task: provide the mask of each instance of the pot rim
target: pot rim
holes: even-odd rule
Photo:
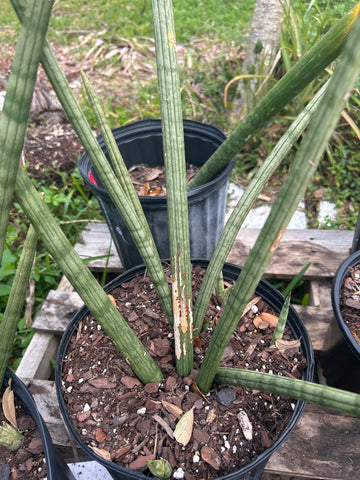
[[[147,137],[151,134],[158,136],[162,135],[160,119],[142,119],[123,126],[112,129],[116,142],[120,139],[127,143],[134,140],[135,133],[138,138]],[[214,142],[218,141],[219,144],[217,148],[226,140],[226,135],[222,130],[213,125],[195,120],[183,119],[184,125],[184,135],[189,138],[200,134],[204,141]],[[227,181],[235,164],[236,158],[234,157],[228,165],[222,169],[216,177],[208,182],[190,189],[187,193],[188,201],[194,200],[198,195],[206,193],[210,189],[215,186],[220,185]],[[97,185],[90,180],[87,175],[83,176],[84,181],[99,195],[111,199],[104,186]],[[138,195],[139,199],[143,203],[162,204],[166,205],[167,196],[157,197]],[[79,166],[83,165],[82,170],[96,172],[88,156],[85,151],[79,160]],[[101,148],[107,153],[107,149],[101,134],[96,137]]]

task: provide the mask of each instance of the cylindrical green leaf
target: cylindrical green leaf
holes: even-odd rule
[[[11,353],[14,339],[18,323],[21,317],[24,302],[28,286],[36,248],[38,236],[34,228],[30,225],[23,247],[22,253],[17,268],[4,314],[0,326],[0,384],[2,384],[5,372]]]
[[[178,375],[188,375],[193,365],[192,321],[191,268],[186,177],[186,168],[182,110],[176,49],[175,28],[171,0],[152,0],[154,30],[162,125],[162,131],[165,167],[170,250],[172,274],[173,310],[175,345],[175,353]]]
[[[326,386],[292,378],[270,374],[269,373],[252,371],[243,369],[227,368],[218,368],[215,378],[215,382],[223,384],[242,386],[242,387],[271,393],[285,396],[323,406],[327,408],[334,409],[350,415],[360,416],[360,395],[358,394]]]
[[[205,164],[191,182],[189,188],[203,184],[215,177],[231,160],[241,149],[250,136],[254,134],[263,127],[302,90],[313,80],[333,61],[338,57],[342,50],[346,39],[360,11],[360,3],[357,4],[335,24],[300,60],[268,93],[253,109]]]
[[[15,180],[18,168],[19,160],[23,145],[27,122],[39,63],[53,3],[53,1],[45,0],[29,0],[24,15],[24,21],[19,36],[8,84],[2,112],[0,118],[0,245],[0,261],[2,257],[6,235],[9,211],[11,206]]]

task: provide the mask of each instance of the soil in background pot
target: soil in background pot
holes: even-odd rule
[[[139,336],[164,373],[164,382],[143,386],[108,337],[90,314],[83,318],[71,339],[63,365],[62,394],[73,425],[81,440],[102,457],[125,467],[148,474],[146,460],[163,457],[168,460],[179,478],[188,480],[197,478],[210,479],[227,474],[252,461],[273,444],[288,425],[293,415],[294,402],[290,399],[236,387],[216,386],[204,400],[194,389],[193,384],[212,330],[220,319],[222,308],[213,296],[207,312],[208,327],[195,341],[195,366],[189,377],[178,378],[174,366],[173,338],[148,276],[140,276],[112,291],[119,310]],[[300,378],[307,362],[300,351],[300,341],[296,340],[290,329],[286,328],[283,347],[278,350],[270,347],[273,330],[257,313],[274,311],[259,297],[254,307],[243,317],[224,354],[221,365],[255,369]],[[180,415],[193,408],[195,417],[192,438],[185,448],[171,437]],[[252,438],[247,438],[239,423],[238,416],[240,411],[246,412],[253,429]],[[205,271],[199,267],[194,267],[193,292],[195,297]]]
[[[42,442],[41,436],[34,419],[27,413],[25,408],[21,401],[15,397],[15,404],[17,421],[19,430],[24,432],[22,442],[20,448],[15,451],[10,451],[5,447],[0,444],[0,478],[5,480],[8,479],[20,480],[39,479],[44,479],[47,474],[45,455]],[[2,405],[2,395],[5,389],[1,388],[0,411],[0,424],[8,422],[3,414]],[[10,476],[5,476],[8,470]]]
[[[340,293],[340,299],[341,313],[345,323],[356,341],[359,345],[360,349],[360,263],[349,268],[349,272],[344,279]]]

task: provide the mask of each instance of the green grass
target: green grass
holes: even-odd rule
[[[119,2],[104,0],[72,0],[67,2],[57,2],[54,7],[49,30],[49,39],[55,39],[60,43],[66,45],[78,41],[79,34],[100,33],[105,40],[112,41],[116,38],[128,38],[153,37],[151,4],[151,0],[138,0]],[[250,22],[255,0],[245,0],[241,2],[208,0],[201,1],[193,0],[183,1],[175,0],[173,4],[175,20],[178,27],[176,33],[178,42],[185,43],[194,38],[208,37],[221,41],[230,39],[235,42],[243,41],[245,32]],[[2,14],[0,22],[3,26],[7,25],[16,33],[19,28],[18,21],[12,11],[10,0],[1,0]]]

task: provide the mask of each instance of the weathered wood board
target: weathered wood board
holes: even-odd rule
[[[316,278],[332,278],[339,265],[348,256],[352,243],[353,231],[316,230],[286,230],[276,252],[266,271],[265,278],[276,277],[285,279],[292,278],[309,262],[313,263],[303,278],[311,279]],[[83,259],[87,259],[110,254],[109,262],[107,267],[109,272],[118,272],[122,270],[122,266],[114,245],[111,241],[110,233],[105,223],[90,223],[83,232],[83,241],[76,245],[75,249]],[[241,229],[234,245],[228,257],[228,261],[238,264],[243,265],[259,234],[260,229]],[[94,271],[103,271],[105,264],[106,258],[88,261],[89,268]]]

